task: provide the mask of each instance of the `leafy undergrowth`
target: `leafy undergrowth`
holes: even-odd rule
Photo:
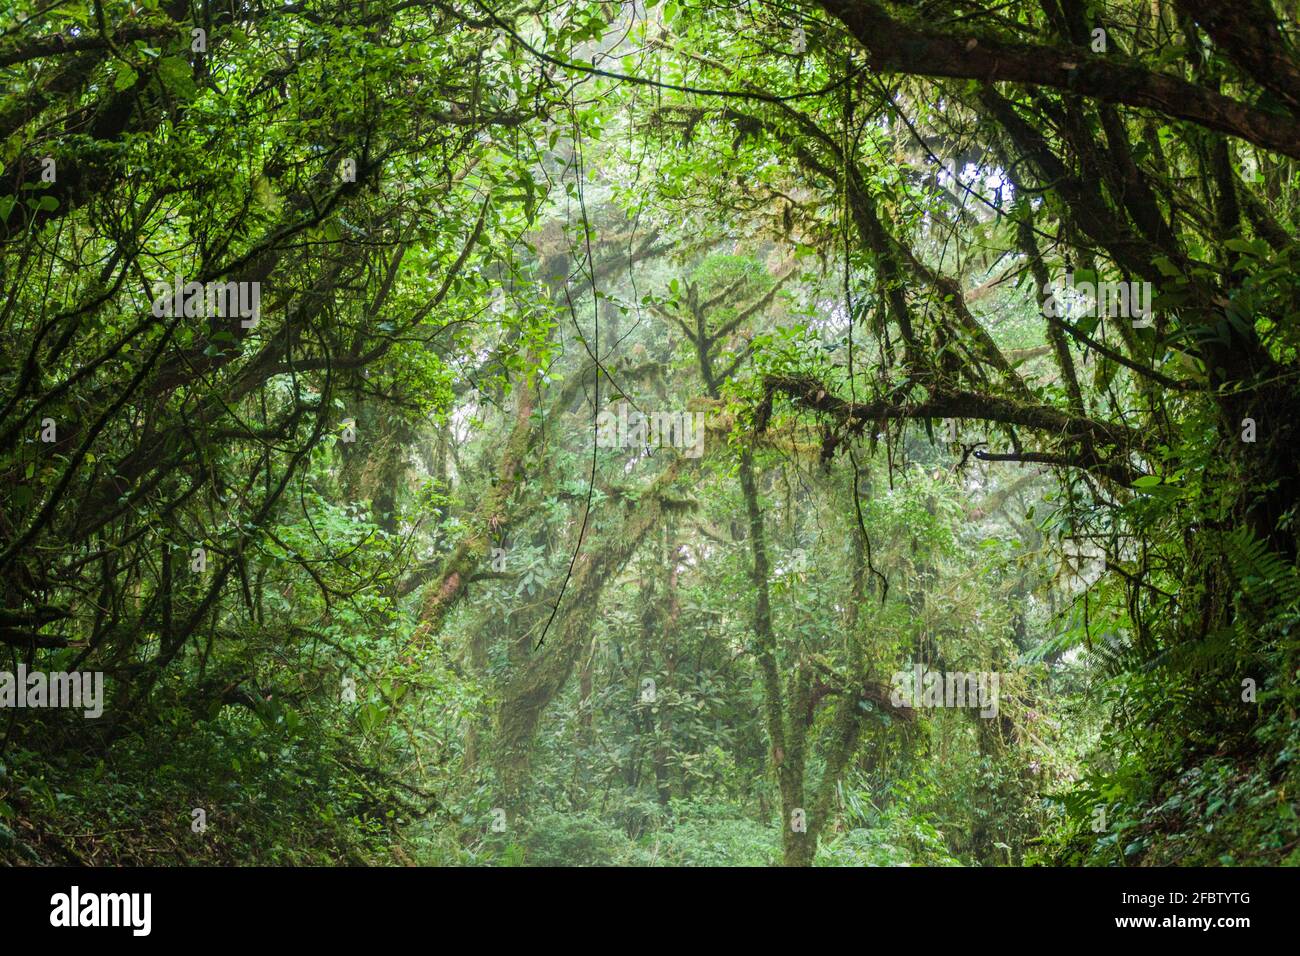
[[[388,850],[400,812],[380,787],[358,780],[343,762],[349,758],[334,738],[259,734],[240,713],[186,727],[179,713],[165,741],[128,737],[114,745],[110,762],[101,758],[83,741],[40,753],[11,745],[0,759],[0,865],[317,865],[397,862]]]
[[[1065,865],[1138,866],[1300,866],[1300,765],[1300,722],[1279,717],[1264,722],[1247,741],[1189,763],[1187,768],[1161,776],[1139,776],[1126,787],[1113,780],[1094,789],[1082,788],[1071,802],[1077,806],[1094,800],[1089,813],[1071,812],[1063,826],[1044,841],[1045,853],[1036,861]],[[1088,821],[1105,821],[1106,827],[1097,833]],[[1097,806],[1107,807],[1109,819],[1097,815]]]
[[[633,839],[617,824],[591,813],[540,811],[524,824],[519,834],[505,834],[468,849],[427,844],[416,853],[420,863],[435,865],[573,866],[764,867],[781,865],[781,834],[775,822],[766,825],[752,818],[735,816],[737,807],[677,801],[662,825]],[[956,866],[962,864],[948,853],[942,834],[927,823],[898,813],[885,813],[872,826],[836,830],[822,838],[814,864],[818,866]]]

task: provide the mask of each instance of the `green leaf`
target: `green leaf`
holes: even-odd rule
[[[178,56],[168,56],[159,61],[159,75],[167,89],[182,99],[188,100],[197,95],[198,89],[193,79],[192,69],[189,63],[185,58]]]
[[[113,84],[116,91],[123,91],[133,86],[138,81],[138,74],[130,65],[124,62],[119,62],[117,66]]]

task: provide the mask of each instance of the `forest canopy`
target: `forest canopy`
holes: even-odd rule
[[[0,37],[0,862],[15,864],[793,865],[1271,865],[1300,863],[1297,500],[1300,448],[1300,49],[1295,0],[790,0],[298,0],[6,0]]]

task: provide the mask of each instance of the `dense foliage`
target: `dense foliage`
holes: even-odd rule
[[[536,865],[1214,865],[1300,862],[1296,491],[1300,462],[1300,50],[1294,0],[1017,0],[994,2],[586,0],[534,5],[498,0],[10,0],[0,18],[0,672],[103,674],[103,714],[0,702],[0,862],[357,863]],[[994,701],[942,699],[943,674],[993,680]],[[911,701],[898,679],[938,671],[941,699]]]

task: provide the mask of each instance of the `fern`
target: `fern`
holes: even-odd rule
[[[1294,610],[1300,606],[1300,574],[1294,565],[1288,563],[1248,529],[1239,527],[1222,535],[1223,550],[1230,569],[1246,601],[1257,607],[1276,607],[1282,610]]]

